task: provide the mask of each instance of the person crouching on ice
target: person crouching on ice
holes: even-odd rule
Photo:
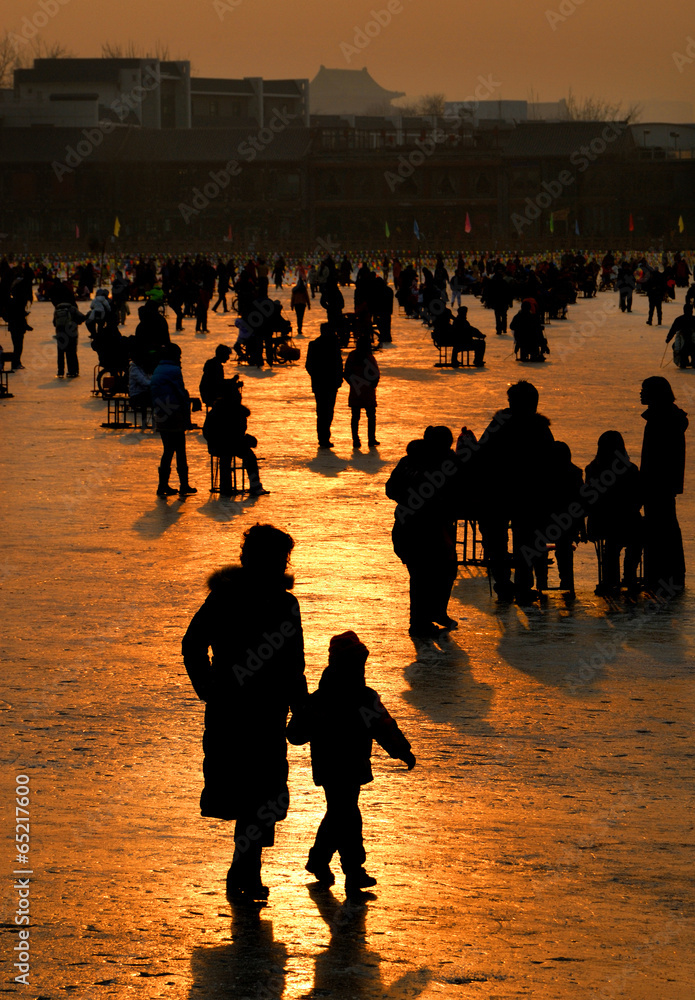
[[[373,780],[370,758],[374,739],[392,758],[402,760],[411,771],[416,762],[409,743],[381,701],[377,692],[365,684],[365,665],[369,651],[354,632],[348,631],[330,639],[328,666],[322,675],[317,691],[310,695],[302,708],[292,716],[287,732],[289,742],[296,745],[310,743],[314,784],[324,787],[327,807],[305,867],[326,888],[336,881],[329,865],[334,854],[338,850],[345,878],[345,891],[348,898],[359,897],[361,889],[376,885],[376,879],[368,875],[363,866],[366,858],[362,835],[362,819],[358,802],[361,786]]]

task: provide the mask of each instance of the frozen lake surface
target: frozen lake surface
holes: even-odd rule
[[[241,370],[268,497],[229,501],[209,494],[209,458],[199,431],[187,435],[194,497],[164,501],[155,497],[160,441],[152,432],[102,429],[106,403],[89,395],[94,354],[81,334],[81,379],[57,381],[50,305],[34,304],[22,371],[10,379],[15,398],[0,404],[3,425],[2,578],[4,602],[2,720],[7,886],[15,868],[12,828],[15,774],[31,776],[31,986],[13,983],[15,890],[5,895],[3,991],[34,998],[308,998],[610,998],[687,1000],[693,996],[693,644],[695,625],[693,590],[671,608],[607,603],[593,595],[597,575],[593,547],[583,546],[575,558],[578,598],[571,608],[553,593],[543,609],[495,605],[481,571],[461,569],[450,608],[461,627],[437,643],[414,644],[408,636],[407,572],[391,551],[392,506],[383,484],[409,442],[431,422],[482,431],[514,380],[533,380],[556,438],[569,442],[576,465],[588,464],[601,431],[617,428],[638,463],[643,426],[638,387],[647,375],[666,374],[683,409],[695,416],[695,372],[660,367],[667,328],[680,310],[682,289],[662,328],[646,326],[646,299],[637,297],[634,314],[622,315],[611,292],[579,303],[546,330],[552,351],[545,366],[515,363],[510,337],[494,336],[494,315],[469,298],[470,320],[489,335],[485,369],[437,369],[429,332],[401,314],[394,317],[392,346],[379,353],[378,450],[352,452],[346,388],[338,396],[331,453],[316,450],[314,401],[303,365],[307,345],[324,316],[316,299],[306,322],[300,365],[269,371]],[[362,794],[368,870],[378,878],[376,897],[364,909],[345,907],[340,879],[333,893],[311,895],[303,865],[323,808],[322,792],[312,785],[307,748],[290,748],[291,810],[264,865],[271,901],[259,915],[230,911],[223,889],[232,849],[230,826],[200,817],[202,711],[179,657],[181,636],[205,596],[208,572],[237,558],[242,531],[260,519],[288,530],[296,540],[293,563],[304,626],[310,689],[318,682],[332,634],[353,628],[371,649],[366,672],[413,745],[419,764],[412,773],[376,749],[374,782]],[[231,341],[230,317],[211,315],[209,335],[195,335],[192,320],[180,336],[184,377],[192,395],[216,344]],[[695,572],[695,461],[690,457],[679,512],[690,573]]]

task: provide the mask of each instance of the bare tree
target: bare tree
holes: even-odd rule
[[[435,93],[420,96],[416,99],[406,100],[402,103],[392,105],[401,114],[406,117],[429,116],[443,116],[445,112],[445,94],[441,93]]]
[[[443,116],[445,109],[445,93],[434,93],[422,96],[418,102],[421,115],[438,116]]]
[[[72,57],[72,53],[59,43],[47,43],[41,38],[30,40],[17,41],[20,36],[6,29],[0,38],[0,87],[11,88],[14,84],[14,70],[29,67],[35,58],[67,58]]]
[[[639,104],[632,104],[623,110],[623,101],[612,103],[607,99],[591,95],[580,100],[575,96],[570,88],[566,101],[568,116],[569,120],[592,121],[624,121],[628,124],[633,124],[640,119],[643,107]]]
[[[149,46],[145,47],[131,39],[124,45],[107,42],[101,44],[101,56],[105,59],[115,59],[128,58],[132,59],[151,58],[167,61],[171,59],[169,46],[158,40],[153,47]]]

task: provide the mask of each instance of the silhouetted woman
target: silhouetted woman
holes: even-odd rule
[[[359,436],[359,426],[361,410],[365,410],[367,418],[368,438],[368,447],[376,447],[379,443],[376,438],[376,388],[380,378],[380,371],[372,350],[370,336],[360,336],[357,341],[355,349],[347,356],[344,369],[344,379],[350,386],[348,405],[351,409],[351,426],[353,447],[358,448],[362,445]]]
[[[658,375],[644,380],[639,400],[648,407],[642,415],[645,421],[640,470],[644,495],[644,512],[645,584],[650,589],[669,587],[679,591],[684,586],[685,565],[681,533],[676,512],[676,496],[683,493],[685,461],[685,432],[688,426],[687,414],[675,404],[675,398],[668,380]]]
[[[206,702],[203,767],[205,784],[200,800],[202,816],[236,821],[234,858],[226,878],[229,897],[258,901],[267,898],[268,890],[261,882],[261,849],[274,843],[275,824],[286,817],[289,803],[286,729],[288,710],[298,708],[307,693],[304,665],[303,635],[298,602],[290,592],[294,580],[286,571],[294,543],[291,536],[270,525],[256,524],[245,532],[241,550],[241,565],[229,565],[215,572],[208,581],[210,595],[192,620],[182,643],[184,663],[197,695]],[[211,646],[213,655],[211,664],[207,653]]]
[[[613,429],[603,433],[598,439],[597,454],[585,471],[585,484],[582,493],[588,515],[587,534],[589,541],[603,543],[603,557],[599,583],[595,590],[595,594],[606,595],[618,592],[620,588],[620,553],[625,548],[624,565],[624,582],[629,592],[637,589],[637,574],[641,553],[641,520],[640,509],[642,502],[639,470],[629,459],[622,435]]]

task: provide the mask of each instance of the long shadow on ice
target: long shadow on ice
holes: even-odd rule
[[[619,605],[608,607],[579,600],[568,610],[553,603],[541,608],[534,606],[522,609],[512,606],[496,615],[502,631],[498,652],[512,668],[534,677],[541,684],[565,689],[569,695],[583,697],[596,695],[607,669],[622,671],[635,669],[634,657],[668,666],[685,663],[688,653],[688,646],[678,605],[654,607],[644,602],[635,606]]]
[[[251,906],[232,907],[231,944],[212,947],[195,947],[191,954],[192,985],[189,994],[191,1000],[252,997],[267,1000],[280,1000],[285,990],[287,951],[285,945],[274,940],[272,920],[261,918],[261,910]]]
[[[413,1000],[421,994],[431,978],[431,973],[425,968],[405,972],[388,986],[382,979],[380,967],[382,959],[378,953],[370,948],[366,923],[368,906],[348,900],[341,904],[331,891],[310,887],[309,892],[322,918],[330,929],[330,939],[327,949],[316,955],[315,962],[315,975],[313,988],[305,997],[350,997],[359,1000],[406,1000]]]
[[[315,457],[307,463],[307,468],[314,473],[330,478],[336,477],[347,469],[348,465],[345,459],[341,459],[335,452],[329,449],[319,448]]]
[[[155,506],[150,510],[143,513],[133,522],[133,529],[144,537],[153,539],[161,536],[178,521],[183,512],[183,503],[175,496],[172,501],[162,498],[158,498]]]
[[[361,451],[358,449],[353,449],[352,455],[348,462],[349,465],[356,469],[369,475],[378,473],[383,466],[390,463],[385,462],[380,456],[376,449],[373,448],[368,451]]]
[[[207,517],[219,523],[228,523],[257,503],[259,497],[251,497],[247,494],[232,498],[220,497],[215,494],[211,494],[209,499],[197,509],[197,513]]]
[[[494,731],[484,719],[489,712],[494,692],[490,685],[476,681],[471,672],[468,654],[457,644],[465,641],[465,629],[453,633],[443,632],[437,640],[415,640],[417,659],[405,669],[404,677],[411,689],[403,694],[403,698],[438,724],[448,724],[469,735],[488,735]]]

